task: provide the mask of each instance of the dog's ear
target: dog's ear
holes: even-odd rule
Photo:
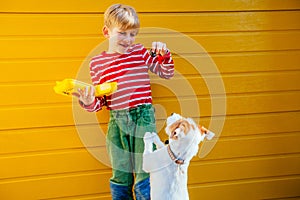
[[[171,131],[169,132],[173,132],[176,128],[178,128],[182,121],[183,120],[178,120],[176,121],[167,128]]]
[[[190,131],[192,124],[188,123],[190,122],[186,120],[182,120],[180,124],[180,126],[184,127],[184,133],[186,134]]]
[[[194,124],[192,124],[190,125],[193,130],[195,130],[195,128]]]
[[[198,125],[199,131],[200,129],[201,134],[207,134],[208,133],[208,129],[207,129],[203,126],[202,125]]]

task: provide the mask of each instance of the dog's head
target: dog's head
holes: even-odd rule
[[[193,120],[189,118],[185,118],[178,114],[174,113],[172,113],[167,119],[167,125],[165,129],[165,130],[168,135],[170,140],[179,140],[188,136],[191,131],[194,132],[196,132],[195,131],[199,133],[199,129],[198,127]]]
[[[193,133],[198,135],[202,137],[207,136],[210,132],[205,127],[197,125],[196,124],[191,118],[185,118],[178,114],[174,113],[172,113],[167,119],[167,125],[165,129],[166,133],[169,135],[169,139],[174,140],[178,140],[186,137],[189,136],[189,133]]]

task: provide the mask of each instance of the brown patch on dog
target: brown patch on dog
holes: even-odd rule
[[[171,134],[170,137],[172,139],[177,140],[178,138],[176,131],[178,128],[182,131],[183,131],[185,135],[189,132],[191,128],[194,129],[196,128],[192,126],[188,121],[184,119],[181,119],[175,122],[171,125],[170,125],[169,129]]]

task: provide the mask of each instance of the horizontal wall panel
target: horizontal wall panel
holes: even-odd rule
[[[62,191],[65,196],[71,196],[98,193],[107,193],[109,190],[105,183],[107,183],[110,174],[98,174],[88,173],[86,174],[80,174],[71,176],[69,175],[53,177],[23,180],[25,181],[18,181],[6,182],[6,184],[1,184],[0,190],[1,192],[1,197],[5,199],[20,199],[20,197],[27,199],[42,199],[59,197]],[[225,195],[237,198],[242,197],[245,199],[245,193],[249,199],[255,199],[265,197],[288,197],[293,195],[297,196],[300,192],[296,189],[299,184],[299,177],[295,176],[291,176],[289,177],[278,177],[255,179],[245,180],[234,182],[230,182],[212,183],[204,185],[189,185],[190,199],[196,199],[197,193],[201,192],[202,197],[216,199],[221,195]],[[24,188],[23,194],[14,192],[14,188]],[[256,188],[255,193],[249,193],[249,187]],[[67,183],[69,190],[65,190],[65,186]],[[35,186],[39,184],[39,188]],[[212,192],[217,190],[220,192]]]
[[[106,145],[105,135],[107,131],[107,125],[102,125],[97,124],[95,125],[91,125],[71,127],[66,128],[66,127],[39,128],[28,130],[18,130],[4,131],[0,132],[1,144],[0,152],[0,156],[6,157],[7,156],[24,155],[39,154],[40,151],[42,155],[43,154],[47,154],[52,151],[66,151],[83,149],[88,147],[88,150],[93,151],[94,148],[98,147],[102,147]],[[20,140],[16,140],[13,138],[20,138]],[[34,146],[29,144],[35,144]]]
[[[106,124],[87,125],[82,127],[62,127],[42,128],[19,130],[8,130],[0,132],[0,156],[6,156],[6,154],[17,154],[24,153],[28,154],[32,152],[71,149],[75,149],[84,148],[87,143],[83,143],[82,140],[85,136],[88,137],[95,138],[96,143],[104,147],[105,143],[103,139],[107,129],[107,125],[105,119],[101,121]],[[298,124],[300,112],[289,112],[285,113],[257,114],[256,115],[226,116],[224,126],[220,136],[221,137],[233,137],[245,135],[267,135],[277,133],[299,132],[300,128]],[[165,122],[167,115],[163,118],[157,118],[157,129],[162,140],[168,139],[164,130]],[[193,116],[194,119],[204,126],[209,127],[210,120],[206,117],[202,117],[198,118]],[[213,117],[212,120],[219,121],[221,120],[217,117]],[[280,129],[273,124],[279,124],[281,125]],[[101,111],[100,115],[104,115],[107,113]],[[214,126],[209,128],[214,129]],[[88,131],[91,135],[87,134]]]
[[[289,72],[269,73],[258,73],[239,75],[224,75],[221,77],[217,75],[195,76],[176,76],[170,80],[161,79],[156,76],[153,76],[152,85],[153,97],[161,97],[161,93],[165,96],[174,96],[173,92],[170,90],[181,91],[176,93],[176,97],[181,97],[194,95],[199,96],[205,96],[217,94],[220,94],[220,91],[216,91],[208,90],[211,83],[213,83],[222,80],[227,95],[231,94],[240,93],[247,94],[245,93],[265,92],[300,90],[300,85],[298,83],[300,75],[300,71],[293,71]],[[71,103],[72,99],[73,98],[57,94],[52,90],[56,83],[55,82],[49,83],[7,84],[0,85],[0,89],[1,93],[5,94],[7,98],[0,99],[0,105],[3,106],[7,105],[34,104],[39,104],[63,102]],[[30,96],[31,98],[20,99],[15,96]],[[185,89],[190,86],[190,90]]]
[[[58,198],[64,196],[76,196],[92,194],[99,193],[105,193],[106,196],[109,191],[109,179],[112,173],[86,172],[80,173],[51,175],[43,177],[29,177],[21,178],[18,180],[8,181],[2,180],[0,183],[0,199],[24,199],[28,200],[35,199],[45,199]],[[15,189],[18,188],[22,188],[22,192],[16,192]]]
[[[77,196],[65,197],[60,197],[54,199],[56,200],[76,200],[80,199],[85,200],[111,200],[111,196],[110,193],[94,193],[96,194],[81,195]]]
[[[74,124],[73,119],[73,115],[71,106],[46,106],[42,107],[26,107],[28,108],[21,107],[13,109],[1,109],[0,114],[1,116],[5,116],[2,121],[2,125],[0,129],[4,130],[5,129],[33,128],[48,126],[61,126],[72,125]]]
[[[51,37],[47,38],[43,37],[44,38],[40,38],[34,37],[36,38],[32,38],[4,39],[5,38],[0,39],[1,44],[6,47],[6,53],[1,56],[0,59],[4,59],[33,58],[57,58],[80,57],[80,58],[88,56],[89,52],[96,46],[101,43],[100,37],[98,38],[94,37],[78,38],[71,38],[67,37],[55,38]]]
[[[300,24],[298,20],[300,17],[300,11],[277,11],[273,12],[248,12],[194,13],[166,13],[144,14],[139,15],[141,23],[141,29],[148,27],[156,27],[158,32],[160,28],[187,33],[192,32],[216,32],[239,31],[288,30],[300,29]],[[0,17],[0,26],[5,28],[1,31],[0,36],[29,35],[29,36],[36,35],[38,36],[43,35],[102,35],[103,15],[97,14],[67,14],[53,14],[49,15],[41,14],[2,14]],[[185,24],[185,26],[181,26],[181,24]],[[34,28],[39,26],[39,29]]]
[[[186,33],[191,32],[216,32],[239,31],[259,31],[270,30],[274,31],[279,30],[288,30],[299,29],[300,25],[299,21],[296,19],[300,17],[300,11],[289,12],[275,11],[273,12],[234,12],[210,13],[180,14],[176,13],[168,14],[156,14],[153,16],[149,14],[147,15],[140,15],[141,27],[150,27],[165,28],[177,31]],[[164,20],[168,21],[170,23],[165,24]]]
[[[278,154],[299,153],[300,151],[300,146],[298,145],[300,141],[300,135],[298,131],[294,133],[285,133],[274,135],[257,136],[253,136],[234,138],[222,138],[218,140],[214,147],[204,159],[220,159],[239,158],[259,156],[274,155]],[[205,145],[210,145],[208,144],[214,141],[206,141],[203,145],[203,152],[205,149]],[[195,156],[195,160],[199,160],[199,158]]]
[[[220,75],[212,75],[194,76],[177,76],[170,80],[165,80],[152,76],[156,79],[152,81],[152,85],[153,97],[161,97],[161,93],[165,96],[172,96],[176,95],[177,98],[194,95],[201,96],[220,94],[224,93],[224,91],[211,89],[214,83],[218,83],[219,80],[223,82],[226,95],[241,93],[245,94],[250,93],[272,92],[277,91],[283,91],[298,90],[300,89],[300,85],[298,84],[300,75],[300,71],[293,71],[289,72],[267,73],[240,74],[230,75],[224,75],[220,77]],[[176,91],[176,94],[173,92]],[[10,101],[11,103],[14,101]]]
[[[240,158],[231,160],[220,160],[216,161],[204,162],[201,159],[197,162],[191,162],[189,169],[189,174],[188,178],[189,184],[202,184],[208,182],[215,182],[230,181],[244,179],[250,179],[264,177],[270,177],[290,175],[297,175],[299,171],[300,163],[300,154],[294,155],[262,157],[245,159]],[[196,173],[199,172],[207,172],[211,171],[215,173]]]
[[[75,149],[82,148],[83,145],[77,132],[76,127],[55,127],[51,128],[46,128],[28,129],[22,130],[0,131],[0,157],[2,154],[27,153],[41,151],[45,151],[63,149]],[[93,131],[95,125],[93,126],[91,125],[87,127],[90,131]]]
[[[53,81],[54,84],[56,83],[54,81],[59,81],[66,78],[72,78],[76,77],[82,63],[84,59],[79,59],[72,58],[68,59],[46,59],[20,60],[15,59],[15,60],[0,61],[0,66],[4,68],[1,74],[0,72],[0,82],[20,82],[18,83],[26,82],[49,81]],[[42,71],[39,70],[42,68]],[[26,74],[26,76],[23,75]]]
[[[187,12],[196,11],[235,11],[258,10],[282,10],[295,9],[300,8],[298,0],[284,0],[279,1],[265,0],[248,0],[244,1],[224,0],[202,0],[201,2],[197,0],[191,0],[188,4],[184,4],[179,0],[175,0],[171,3],[167,1],[159,1],[155,0],[151,2],[151,7],[147,4],[142,4],[138,1],[132,1],[125,3],[130,5],[134,7],[139,12],[180,12],[189,11]],[[20,0],[15,0],[11,1],[2,2],[0,12],[30,12],[28,13],[36,12],[42,12],[46,13],[57,12],[69,13],[76,12],[104,12],[107,7],[114,3],[120,3],[117,1],[101,1],[93,0],[88,3],[76,2],[69,0],[65,0],[64,3],[59,3],[55,1],[51,1],[47,0],[43,4],[39,4],[40,2],[36,0],[30,0],[26,1],[26,3]]]
[[[300,142],[300,131],[296,134],[283,134],[280,136],[264,136],[250,138],[244,137],[237,139],[220,139],[206,158],[200,159],[196,156],[191,164],[189,174],[194,174],[197,169],[201,171],[209,171],[208,168],[215,172],[214,175],[193,175],[190,179],[190,183],[198,183],[218,181],[233,180],[241,178],[246,179],[273,176],[279,176],[297,174],[299,167],[299,155],[282,156],[274,158],[268,158],[267,155],[272,155],[292,153],[300,153],[300,147],[296,144]],[[92,151],[92,155],[85,149],[63,151],[43,152],[34,152],[30,154],[26,154],[1,156],[0,159],[2,169],[0,175],[0,179],[18,179],[18,177],[41,176],[45,176],[51,174],[56,174],[71,173],[81,171],[97,171],[104,170],[110,172],[110,164],[106,150],[103,146]],[[239,173],[234,171],[238,165],[243,166]],[[276,168],[265,171],[269,166],[278,166]],[[266,158],[252,158],[255,156],[263,156]],[[231,145],[230,149],[223,147]],[[220,175],[225,172],[225,175]],[[47,166],[53,166],[50,168]],[[251,157],[247,159],[244,158]]]
[[[175,68],[179,73],[184,74],[210,74],[221,73],[244,73],[266,71],[298,70],[300,67],[294,63],[300,63],[300,51],[296,50],[297,51],[283,51],[261,52],[246,52],[224,53],[214,53],[202,55],[184,55],[179,59],[175,59]],[[212,60],[215,65],[217,70],[210,68]]]
[[[257,179],[236,182],[220,183],[213,183],[206,185],[190,185],[189,188],[190,198],[196,200],[200,193],[202,198],[217,199],[225,195],[234,198],[253,199],[281,197],[290,197],[299,195],[297,187],[300,183],[299,177],[295,176],[290,176],[292,177]],[[91,175],[72,177],[65,177],[61,179],[52,179],[46,180],[42,179],[38,179],[25,182],[12,182],[1,187],[1,196],[5,199],[43,199],[60,197],[58,196],[65,184],[69,185],[70,190],[64,191],[64,196],[73,196],[81,194],[107,192],[109,190],[106,186],[98,183],[104,182],[109,180],[101,178],[99,175]],[[16,193],[13,188],[24,188],[24,193]],[[249,191],[249,187],[254,188],[256,192]],[[39,184],[39,187],[34,186]]]
[[[94,195],[84,195],[69,197],[55,198],[55,200],[75,200],[79,199],[88,200],[111,200],[111,198],[110,194],[96,194]]]
[[[178,54],[206,52],[229,52],[252,51],[297,50],[299,50],[300,39],[299,35],[300,31],[285,32],[263,32],[259,33],[219,34],[200,34],[191,35],[188,39],[182,36],[171,37],[166,37],[162,35],[155,37],[149,36],[137,39],[137,42],[142,42],[146,47],[150,47],[153,40],[159,40],[167,43],[168,48],[173,52]],[[0,59],[35,58],[67,58],[71,56],[74,57],[87,57],[92,50],[97,47],[97,51],[100,52],[106,48],[100,37],[47,37],[35,38],[17,38],[11,39],[5,38],[1,38],[0,43],[6,48],[0,49]]]
[[[53,152],[35,152],[30,154],[24,155],[13,155],[5,157],[1,156],[0,159],[0,163],[2,163],[0,175],[0,179],[18,179],[18,177],[40,176],[45,175],[53,174],[74,173],[80,171],[97,171],[104,170],[110,172],[110,169],[107,165],[108,161],[103,164],[95,158],[85,149],[75,150]],[[101,150],[97,149],[100,152],[106,153],[105,147]],[[49,169],[48,166],[53,166]]]
[[[243,95],[229,96],[213,97],[214,104],[215,108],[215,115],[222,115],[224,107],[224,102],[226,99],[226,114],[229,115],[252,114],[256,113],[277,112],[292,111],[299,110],[300,106],[299,104],[300,96],[298,92],[287,92],[289,93],[267,94],[251,94]],[[154,99],[154,104],[160,104],[169,112],[184,113],[188,116],[192,116],[195,114],[197,106],[198,106],[200,106],[201,116],[210,116],[211,112],[211,99],[203,98],[198,98],[198,105],[197,104],[197,100],[195,103],[195,99],[181,98],[176,101],[166,98],[162,98],[158,99]]]
[[[30,127],[57,126],[74,125],[73,112],[77,112],[77,116],[80,116],[80,124],[85,124],[93,122],[96,114],[94,113],[89,113],[80,108],[76,102],[77,109],[73,111],[71,105],[39,106],[13,107],[0,109],[0,115],[6,116],[0,125],[0,129],[16,129]],[[213,100],[215,106],[221,106],[220,109],[223,109],[225,98],[227,102],[227,115],[252,114],[256,113],[277,112],[300,110],[299,99],[300,101],[300,96],[299,92],[289,92],[287,93],[283,93],[252,95],[242,95],[223,97],[214,97]],[[193,99],[185,98],[175,99],[161,98],[159,99],[154,99],[154,104],[159,104],[165,108],[169,112],[184,113],[188,116],[195,117],[195,107],[200,106],[202,117],[211,115],[211,98],[205,98]],[[107,121],[108,113],[104,114],[98,115],[100,121],[105,120]],[[216,110],[215,115],[226,114],[221,110]],[[186,106],[195,104],[195,106]]]
[[[108,120],[108,111],[104,108],[100,116],[95,113],[90,113],[84,110],[76,103],[73,111],[71,103],[67,105],[54,105],[34,106],[30,106],[5,109],[0,109],[0,116],[6,116],[6,118],[3,118],[0,128],[1,130],[14,129],[32,128],[51,127],[68,126],[76,124],[83,124],[98,123],[97,119],[101,122],[105,121],[106,123]],[[74,121],[74,115],[76,115],[78,119]]]
[[[274,71],[281,71],[298,70],[300,69],[299,65],[295,65],[295,63],[300,63],[300,51],[284,51],[280,52],[250,52],[246,53],[242,52],[238,53],[233,53],[197,55],[183,55],[183,58],[173,55],[176,72],[184,75],[188,74],[199,75],[222,73],[236,73]],[[88,79],[90,79],[88,71],[89,67],[88,64],[84,64],[84,58],[80,59],[71,58],[67,59],[35,59],[5,60],[0,61],[0,66],[4,68],[0,74],[0,82],[26,82],[49,81],[58,81],[67,78],[76,78],[79,71],[85,68],[87,72],[84,76]],[[215,62],[216,68],[210,68],[211,62]],[[42,73],[39,71],[42,66]],[[86,58],[88,63],[89,58]]]
[[[232,136],[230,137],[245,135],[267,134],[272,133],[280,133],[293,132],[300,131],[300,127],[298,123],[300,116],[300,112],[288,112],[284,113],[277,113],[257,114],[251,115],[231,116],[227,116],[223,129],[223,132],[221,133],[221,137]],[[219,117],[214,117],[211,119],[218,121]],[[280,124],[280,128],[278,128],[275,124]],[[199,119],[200,123],[201,123],[201,118]]]
[[[241,199],[245,200],[262,199],[296,199],[300,196],[300,192],[298,188],[300,184],[300,176],[288,176],[286,177],[277,177],[262,179],[244,180],[232,182],[226,182],[214,183],[203,185],[194,185],[189,187],[190,199],[195,200],[200,196],[201,198],[218,200],[216,199],[222,199],[225,197],[229,199]]]

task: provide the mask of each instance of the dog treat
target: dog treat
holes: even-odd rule
[[[62,81],[57,81],[56,84],[53,89],[58,94],[69,96],[73,94],[71,93],[74,93],[78,92],[78,88],[83,89],[87,87],[94,87],[95,89],[95,96],[100,96],[109,95],[116,91],[117,87],[117,82],[105,83],[94,86],[90,84],[76,80],[72,79],[65,79]]]

